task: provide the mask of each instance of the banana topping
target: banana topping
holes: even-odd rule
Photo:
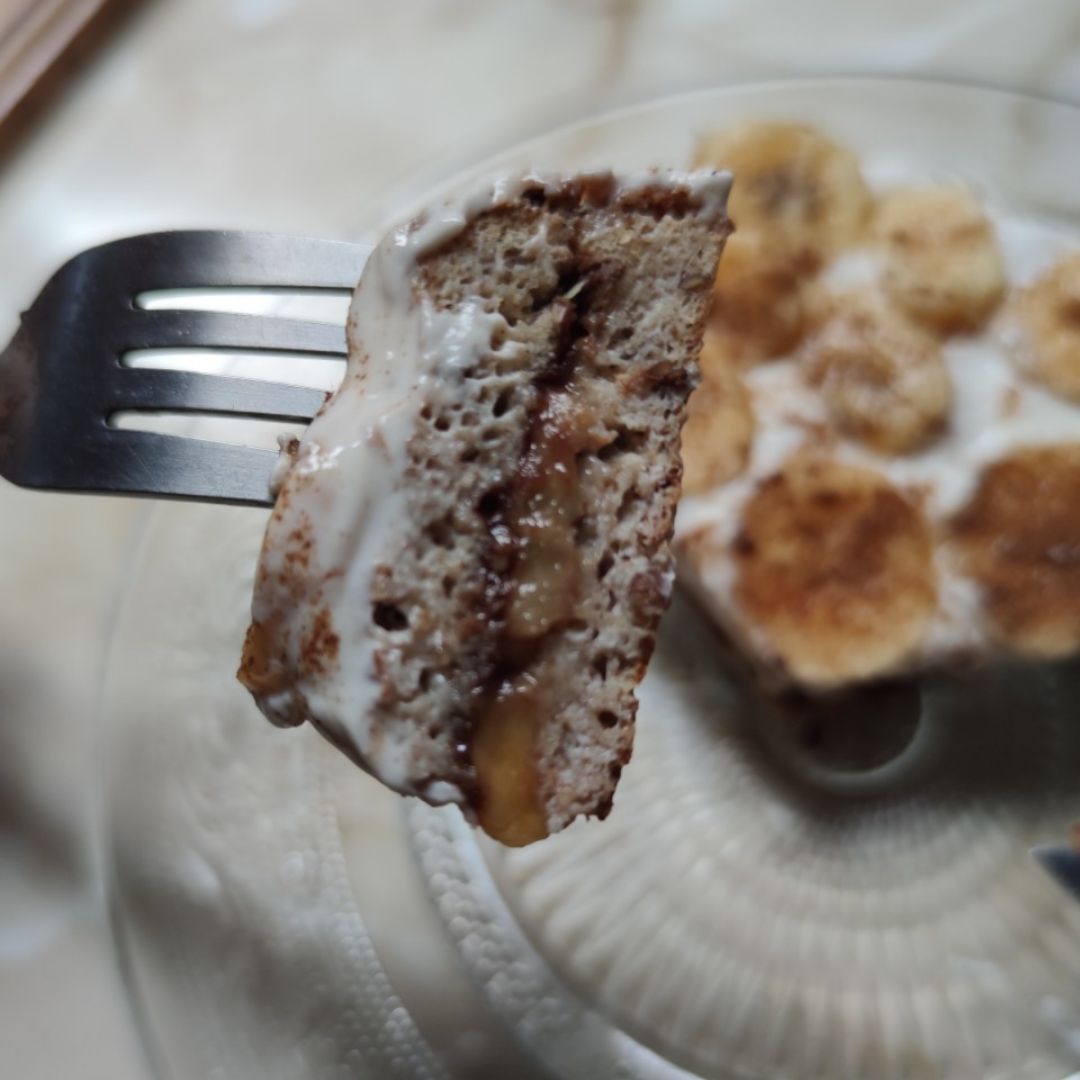
[[[765,687],[817,692],[1004,655],[1041,659],[1080,656],[1080,239],[990,205],[961,183],[921,182],[895,159],[862,162],[831,138],[801,124],[749,123],[699,139],[697,161],[734,172],[730,209],[736,228],[716,276],[711,324],[701,356],[702,383],[691,399],[683,437],[684,491],[674,535],[681,578]]]
[[[898,190],[883,197],[877,210],[874,229],[883,247],[887,266],[884,284],[891,299],[912,318],[931,329],[945,333],[978,329],[996,307],[1005,292],[1004,264],[992,224],[972,192],[957,186]]]
[[[1055,393],[1080,404],[1080,252],[1061,259],[1029,287],[1020,291],[1010,309],[1018,331],[1014,345],[1014,357],[1023,371]]]
[[[729,201],[729,212],[738,229],[759,232],[781,241],[793,254],[799,269],[817,267],[836,253],[860,239],[871,210],[871,194],[863,178],[857,158],[850,151],[808,126],[786,123],[753,123],[707,137],[699,141],[696,158],[699,164],[731,170],[735,178]]]
[[[952,403],[952,386],[938,343],[894,311],[871,291],[838,298],[831,315],[807,348],[808,373],[812,383],[818,387],[832,421],[845,434],[884,454],[903,454],[925,448],[945,431]]]

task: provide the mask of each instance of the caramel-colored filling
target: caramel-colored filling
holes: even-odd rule
[[[530,675],[545,640],[575,618],[581,594],[582,568],[575,527],[581,515],[579,452],[591,445],[593,425],[590,415],[577,404],[572,387],[550,391],[535,420],[513,484],[500,515],[500,523],[513,538],[516,553],[507,581],[509,587],[505,623],[496,649],[498,688],[486,698],[474,717],[472,759],[479,791],[478,821],[487,833],[507,845],[523,845],[548,835],[539,775],[537,739],[543,719],[557,707],[543,681]]]
[[[532,642],[573,616],[580,592],[581,567],[574,526],[580,514],[579,478],[576,457],[585,435],[581,415],[569,392],[551,394],[539,418],[531,444],[524,457],[505,514],[506,524],[517,543],[517,555],[511,579],[511,595],[504,632],[512,639]]]
[[[534,681],[524,675],[503,684],[477,715],[472,744],[472,759],[482,795],[477,812],[479,824],[493,838],[509,846],[522,846],[547,836],[546,820],[539,789],[539,778],[536,766],[536,739],[544,711],[542,697]]]

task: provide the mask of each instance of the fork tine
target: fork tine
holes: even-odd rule
[[[132,309],[128,318],[116,321],[115,346],[119,352],[136,349],[171,348],[214,348],[309,353],[331,356],[344,356],[346,352],[345,334],[342,325],[261,316],[192,310],[146,310]]]
[[[120,361],[124,353],[136,349],[233,349],[342,358],[347,352],[343,326],[303,320],[183,309],[142,310],[135,305],[140,293],[161,289],[251,287],[344,290],[353,288],[369,251],[364,245],[259,234],[197,232],[151,234],[110,243],[76,256],[55,273],[24,315],[19,329],[0,359],[0,474],[23,486],[59,490],[131,493],[270,506],[269,479],[276,457],[272,452],[172,435],[110,428],[108,414],[121,410],[195,412],[306,422],[323,403],[321,390],[191,372],[125,367]]]
[[[82,260],[101,264],[115,280],[123,282],[133,295],[154,289],[233,287],[272,287],[353,290],[370,250],[368,245],[298,236],[207,230],[194,230],[144,234],[108,243],[78,255],[72,263]]]
[[[104,405],[111,410],[125,409],[232,414],[292,421],[309,421],[326,400],[325,392],[309,388],[242,378],[161,369],[124,369],[120,377],[107,390]]]
[[[101,441],[96,468],[89,469],[79,462],[70,470],[66,484],[49,484],[72,490],[106,490],[111,492],[185,498],[250,505],[272,505],[269,481],[277,456],[275,452],[179,436],[137,431],[107,430],[106,438]]]

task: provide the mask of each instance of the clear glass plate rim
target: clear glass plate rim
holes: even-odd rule
[[[435,198],[507,153],[524,152],[537,143],[658,109],[714,99],[720,102],[758,94],[862,87],[901,91],[922,89],[960,96],[966,95],[1080,115],[1080,102],[1060,95],[1000,85],[992,81],[940,75],[927,76],[852,70],[824,74],[798,73],[692,86],[662,93],[646,90],[598,97],[584,117],[572,98],[564,98],[512,125],[513,136],[505,129],[495,136],[477,137],[462,152],[442,156],[435,165],[407,175],[361,222],[367,236],[374,236],[388,225],[415,213],[425,199]]]

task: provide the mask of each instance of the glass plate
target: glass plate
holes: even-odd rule
[[[1021,1078],[1060,1080],[1080,1069],[1080,910],[1029,859],[1033,843],[1061,839],[1080,810],[1080,677],[1075,666],[924,684],[919,724],[862,773],[815,760],[762,724],[720,671],[707,627],[683,601],[670,612],[642,694],[636,748],[607,823],[584,822],[534,847],[510,852],[478,838],[453,809],[436,810],[389,795],[309,732],[272,730],[234,679],[264,514],[248,510],[162,505],[150,516],[115,629],[104,693],[103,861],[122,963],[150,1053],[161,1074],[181,1077],[472,1076],[803,1078]],[[528,166],[554,169],[687,163],[697,133],[747,118],[806,119],[863,154],[894,154],[928,175],[963,175],[1011,210],[1074,230],[1080,222],[1080,109],[986,89],[896,80],[828,79],[728,88],[656,101],[575,123],[484,160],[436,190],[402,196],[401,213],[487,173]]]

